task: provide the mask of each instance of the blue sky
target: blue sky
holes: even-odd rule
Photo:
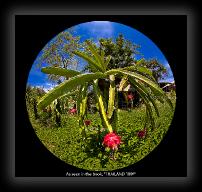
[[[141,46],[138,50],[144,56],[138,55],[137,54],[136,59],[139,59],[143,57],[146,59],[150,59],[155,58],[168,69],[168,76],[166,80],[170,82],[174,80],[173,75],[168,62],[167,60],[161,51],[154,42],[142,33],[139,31],[135,29],[122,24],[113,22],[105,21],[92,21],[94,22],[89,22],[80,24],[72,27],[73,30],[75,35],[81,36],[81,37],[80,41],[82,42],[87,39],[92,38],[93,38],[94,42],[98,42],[98,39],[103,37],[104,38],[109,38],[116,39],[116,38],[119,34],[123,34],[125,39],[126,39],[132,42]],[[42,87],[47,90],[51,89],[54,85],[54,84],[47,79],[47,75],[42,73],[40,70],[35,67],[36,63],[35,61],[30,71],[27,83],[33,86]],[[86,64],[83,62],[84,63],[80,63],[80,67],[84,67],[82,66]],[[68,29],[63,29],[66,30],[70,30]]]

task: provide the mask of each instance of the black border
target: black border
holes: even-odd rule
[[[146,189],[165,187],[168,189],[175,189],[194,190],[199,179],[199,157],[197,152],[199,148],[199,136],[196,132],[200,133],[200,130],[197,130],[198,125],[196,120],[199,114],[194,110],[198,107],[197,103],[199,94],[196,94],[196,88],[199,82],[198,75],[197,59],[199,58],[199,29],[199,10],[195,3],[191,4],[184,3],[180,5],[175,3],[175,5],[163,4],[138,5],[132,4],[128,4],[128,6],[107,6],[102,6],[99,8],[91,6],[88,10],[83,10],[88,6],[86,5],[78,10],[78,6],[40,6],[19,6],[16,4],[11,4],[3,7],[5,11],[1,12],[2,22],[4,24],[2,40],[4,46],[3,50],[8,54],[3,55],[3,61],[7,64],[6,67],[4,77],[7,83],[5,87],[6,94],[4,98],[7,102],[4,103],[5,107],[6,120],[5,127],[9,129],[4,130],[5,137],[0,141],[8,147],[3,149],[4,154],[2,174],[1,178],[7,188],[12,189],[22,186],[26,187],[32,187],[32,189],[38,189],[45,186],[54,189],[56,189],[51,187],[64,187],[68,185],[70,187],[92,186],[96,187],[99,184],[105,183],[105,187],[116,185],[116,187],[132,187]],[[119,15],[123,13],[127,15],[133,14],[142,15],[146,15],[150,14],[154,15],[163,14],[167,15],[171,14],[184,15],[188,15],[188,50],[187,54],[188,66],[188,80],[187,84],[188,92],[187,91],[188,98],[187,102],[188,106],[187,116],[188,130],[188,165],[188,177],[176,177],[156,178],[148,177],[141,179],[137,178],[131,182],[122,179],[104,181],[96,180],[84,180],[83,182],[79,180],[69,181],[58,178],[49,179],[45,178],[17,178],[14,176],[13,153],[13,142],[14,138],[12,133],[15,126],[14,121],[14,99],[13,95],[15,95],[14,80],[14,74],[15,64],[14,56],[15,52],[13,47],[15,40],[13,32],[15,29],[14,15],[19,14],[45,14],[67,14],[67,12],[71,14],[80,15],[82,13],[87,14],[110,14],[114,13]],[[40,181],[40,183],[35,183],[35,181]],[[75,184],[80,182],[80,185]],[[66,11],[63,10],[68,7]]]

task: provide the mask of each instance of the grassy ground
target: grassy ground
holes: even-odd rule
[[[136,133],[144,128],[145,114],[145,109],[144,105],[129,112],[124,110],[119,110],[118,114],[119,118],[117,132],[122,138],[122,143],[117,151],[113,154],[105,149],[102,145],[102,137],[106,134],[102,131],[101,138],[98,137],[98,126],[100,123],[100,119],[98,114],[89,114],[88,117],[92,122],[86,131],[88,137],[86,141],[83,140],[79,131],[78,119],[77,115],[62,115],[62,127],[42,127],[33,120],[31,120],[36,133],[39,138],[46,147],[50,151],[56,156],[65,162],[79,168],[95,171],[107,171],[119,169],[135,163],[143,158],[151,152],[161,141],[168,130],[173,117],[174,111],[171,110],[167,104],[162,104],[158,103],[160,114],[159,118],[155,117],[156,126],[154,130],[147,126],[147,133],[145,138],[139,138]]]

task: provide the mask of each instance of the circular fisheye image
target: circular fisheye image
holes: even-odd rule
[[[80,24],[65,30],[58,34],[49,41],[40,52],[34,62],[30,70],[27,82],[26,93],[26,103],[28,115],[33,128],[36,134],[44,146],[55,156],[69,165],[86,170],[93,171],[111,171],[127,167],[136,163],[143,159],[148,155],[160,144],[170,127],[174,114],[176,99],[176,90],[174,78],[169,63],[161,51],[153,41],[139,31],[125,25],[118,23],[106,21],[93,21]]]

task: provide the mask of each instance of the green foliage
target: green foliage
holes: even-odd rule
[[[110,82],[109,93],[108,110],[107,113],[108,111],[108,115],[107,115],[110,120],[112,116],[114,111],[115,106],[114,105],[116,98],[115,100],[116,88],[115,81],[115,77],[114,75],[110,75],[109,78]]]
[[[96,59],[89,56],[85,53],[77,50],[73,52],[75,53],[73,54],[75,54],[80,57],[87,61],[91,69],[91,71],[95,72],[96,71],[104,72],[103,66],[99,63],[97,63]]]
[[[156,81],[154,77],[153,78],[153,74],[151,70],[145,67],[139,66],[141,65],[135,64],[137,65],[133,65],[128,67],[121,68],[124,70],[127,70],[133,72],[135,72],[139,74],[143,75],[147,77],[151,80],[153,80],[156,84]],[[141,60],[138,61],[142,62],[142,58]]]
[[[159,62],[157,59],[149,59],[151,60],[142,59],[141,62],[138,63],[138,66],[145,67],[146,67],[148,70],[149,68],[152,73],[152,75],[156,81],[157,82],[159,82],[159,80],[165,78],[167,74],[167,70],[165,66],[160,63]],[[148,77],[150,78],[149,75]]]
[[[99,108],[100,116],[102,120],[102,123],[104,127],[108,128],[109,132],[112,132],[113,130],[113,129],[108,119],[106,114],[106,110],[104,106],[104,102],[103,97],[99,88],[97,84],[98,82],[96,79],[93,84],[94,89],[95,93],[96,100],[98,104]]]
[[[39,116],[37,106],[37,102],[38,98],[42,97],[45,93],[42,88],[32,87],[28,85],[26,88],[25,99],[26,99],[26,103],[28,111],[28,113],[32,114],[36,120],[37,118],[38,120]]]
[[[99,47],[100,52],[103,50],[106,56],[111,56],[111,59],[107,66],[107,69],[123,68],[124,67],[131,66],[134,61],[134,56],[137,54],[139,54],[138,49],[141,46],[134,44],[133,44],[129,41],[125,39],[124,38],[122,34],[120,34],[113,43],[112,39],[105,39],[103,38],[99,39],[100,45],[100,49]]]
[[[131,80],[140,86],[141,83],[143,85],[141,86],[147,94],[147,98],[150,93],[151,90],[155,96],[156,94],[156,99],[159,99],[161,101],[166,100],[170,106],[172,108],[173,108],[172,103],[168,97],[166,95],[162,89],[157,84],[146,77],[137,73],[132,72],[123,70],[122,69],[118,70],[119,69],[114,69],[109,71],[105,73],[108,74],[121,74],[130,76],[130,83],[131,81]],[[150,87],[150,90],[146,89],[147,86]],[[137,81],[136,82],[133,80],[137,79]],[[149,97],[150,100],[153,98]]]
[[[80,74],[80,72],[73,70],[67,69],[69,70],[57,67],[45,67],[47,68],[42,68],[42,70],[41,70],[43,73],[50,74],[58,75],[63,76],[68,78],[71,77],[75,76]]]
[[[37,120],[37,123],[41,125],[42,126],[48,126],[46,127],[56,126],[60,127],[61,123],[61,114],[67,113],[67,111],[65,108],[66,103],[68,95],[63,96],[63,98],[59,98],[55,100],[49,105],[42,109],[38,108],[37,105],[38,101],[45,95],[45,91],[41,88],[32,87],[28,85],[26,89],[26,104],[29,117]]]
[[[167,103],[162,104],[157,101],[160,117],[155,116],[156,129],[152,129],[149,124],[145,124],[145,105],[135,109],[130,112],[123,110],[118,110],[117,134],[121,136],[122,143],[117,151],[113,152],[109,149],[103,147],[102,142],[104,136],[108,131],[98,126],[102,123],[98,113],[92,114],[88,114],[88,119],[91,119],[92,123],[86,130],[87,138],[85,142],[83,141],[81,133],[79,131],[79,125],[78,120],[79,116],[62,115],[61,122],[61,127],[54,126],[50,129],[45,126],[40,126],[33,118],[32,124],[38,137],[41,141],[52,153],[63,161],[69,164],[86,170],[97,171],[107,171],[114,170],[126,167],[139,161],[153,151],[160,143],[167,132],[172,121],[174,113],[169,107]],[[147,133],[144,138],[139,138],[136,133],[146,127]],[[175,106],[175,100],[172,96],[173,104]]]
[[[157,82],[161,79],[165,78],[167,74],[167,70],[158,60],[154,58],[147,60],[146,59],[136,60],[135,57],[137,55],[141,55],[141,54],[138,50],[140,47],[140,45],[133,44],[131,41],[125,39],[123,35],[121,34],[116,38],[115,42],[111,39],[100,38],[99,41],[100,46],[96,48],[98,53],[105,55],[105,57],[110,56],[110,59],[107,65],[106,71],[107,70],[121,68],[128,68],[127,70],[133,70],[135,66],[139,73],[146,73],[147,77]],[[86,68],[91,70],[88,66]]]

